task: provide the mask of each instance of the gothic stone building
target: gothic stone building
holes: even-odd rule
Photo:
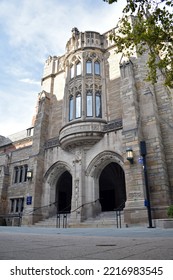
[[[110,31],[103,34],[89,31],[80,32],[75,27],[72,31],[72,36],[67,43],[65,55],[49,57],[45,63],[41,91],[38,97],[37,111],[33,122],[33,126],[25,131],[12,135],[7,138],[0,136],[0,174],[1,216],[12,217],[19,213],[22,215],[22,225],[31,225],[42,219],[50,218],[61,212],[69,212],[69,225],[78,226],[89,218],[95,219],[101,213],[119,209],[123,211],[125,224],[147,223],[148,217],[148,202],[147,189],[149,189],[152,220],[166,218],[167,207],[172,204],[173,182],[173,129],[172,125],[173,111],[173,106],[170,94],[163,84],[162,76],[155,86],[145,82],[146,68],[146,55],[141,56],[135,55],[130,60],[124,59],[121,54],[116,54],[114,42],[109,39]],[[147,173],[141,158],[141,154],[145,156],[147,164]],[[141,151],[141,143],[146,144],[146,154]],[[133,158],[127,159],[127,151]]]

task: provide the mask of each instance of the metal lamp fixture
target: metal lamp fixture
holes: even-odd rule
[[[128,157],[126,157],[128,161],[129,161],[132,165],[134,161],[133,152],[132,148],[127,148],[126,151],[126,156]]]
[[[32,179],[33,172],[31,171],[33,170],[27,170],[27,179],[30,180]]]

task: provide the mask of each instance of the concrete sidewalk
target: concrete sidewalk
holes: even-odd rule
[[[68,228],[66,229],[52,228],[18,227],[0,227],[0,259],[5,260],[34,259],[39,260],[43,259],[54,260],[77,260],[75,259],[84,260],[100,260],[106,260],[122,259],[126,260],[135,259],[149,259],[153,260],[158,259],[169,260],[173,259],[173,229],[145,228],[141,227],[116,229],[117,228]]]

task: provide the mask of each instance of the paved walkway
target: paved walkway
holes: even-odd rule
[[[77,260],[112,260],[116,259],[121,260],[131,260],[135,259],[142,260],[154,259],[167,260],[173,260],[173,229],[145,228],[141,227],[116,229],[117,228],[69,228],[65,229],[51,228],[21,227],[0,227],[0,259],[3,260],[20,260],[18,259],[29,260]]]

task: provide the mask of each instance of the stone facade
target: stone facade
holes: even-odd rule
[[[48,218],[60,213],[69,212],[69,224],[78,225],[89,218],[93,218],[103,212],[119,209],[124,212],[125,224],[146,223],[148,218],[147,208],[144,203],[146,199],[146,190],[143,166],[140,162],[141,153],[140,148],[141,141],[145,141],[147,150],[146,159],[152,219],[166,219],[166,210],[173,201],[173,128],[172,124],[173,112],[172,98],[168,90],[163,85],[162,79],[154,86],[145,82],[146,68],[146,54],[141,57],[136,55],[129,60],[123,58],[121,54],[116,54],[114,44],[109,38],[110,31],[104,34],[89,31],[79,32],[77,28],[73,28],[72,35],[66,46],[66,53],[62,56],[50,56],[45,63],[41,91],[38,97],[38,104],[33,126],[22,133],[18,133],[7,138],[0,136],[0,171],[1,217],[5,217],[14,224],[14,217],[20,214],[22,225],[30,225],[44,218]],[[126,155],[129,148],[133,151],[133,162],[128,161]],[[27,171],[31,171],[31,178],[28,177]]]

